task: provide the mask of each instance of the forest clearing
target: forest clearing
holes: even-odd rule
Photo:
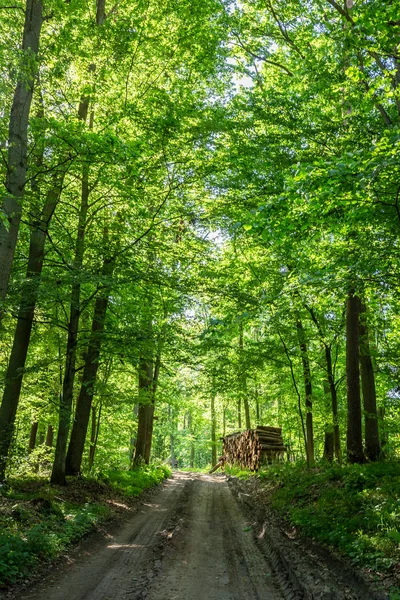
[[[17,595],[49,565],[68,560],[77,547],[117,520],[133,522],[120,532],[123,548],[99,548],[98,563],[104,582],[88,572],[86,597],[108,597],[112,578],[121,579],[120,598],[146,594],[143,576],[121,577],[127,559],[158,575],[148,585],[148,597],[202,597],[201,580],[220,597],[333,598],[381,597],[400,600],[400,587],[400,0],[381,3],[363,0],[0,0],[0,175],[2,183],[0,219],[0,594]],[[320,570],[332,583],[322,586],[306,550],[321,557]],[[183,573],[179,569],[186,551],[192,557]],[[103,560],[112,555],[109,576]],[[208,543],[201,531],[210,530]]]

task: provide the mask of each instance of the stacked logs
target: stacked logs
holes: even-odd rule
[[[236,465],[256,471],[262,462],[271,462],[281,457],[288,450],[283,442],[281,428],[266,426],[259,426],[255,429],[252,429],[241,432],[235,432],[223,438],[224,461],[232,465]]]

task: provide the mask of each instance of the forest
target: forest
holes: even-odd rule
[[[61,486],[78,476],[98,478],[104,473],[167,464],[180,469],[211,469],[222,452],[221,438],[231,433],[266,426],[280,427],[286,448],[285,461],[309,466],[395,464],[400,452],[400,279],[400,3],[394,0],[378,4],[370,0],[115,0],[0,0],[0,175],[3,182],[0,221],[0,481],[31,475]]]

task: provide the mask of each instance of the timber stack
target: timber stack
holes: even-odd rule
[[[235,465],[257,471],[262,462],[271,463],[275,460],[282,457],[287,450],[282,438],[282,429],[278,427],[266,426],[259,426],[255,429],[250,429],[243,432],[235,432],[223,438],[224,462],[231,465]]]

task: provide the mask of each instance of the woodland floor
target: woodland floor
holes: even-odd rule
[[[267,508],[253,503],[254,495],[246,483],[220,475],[211,476],[188,473],[175,473],[172,478],[164,482],[150,500],[143,502],[133,516],[118,528],[111,526],[102,533],[85,540],[63,565],[47,575],[40,584],[17,591],[20,600],[227,600],[291,600],[295,599],[342,600],[366,600],[386,597],[372,590],[362,577],[334,558],[315,547],[294,539],[270,515]]]

